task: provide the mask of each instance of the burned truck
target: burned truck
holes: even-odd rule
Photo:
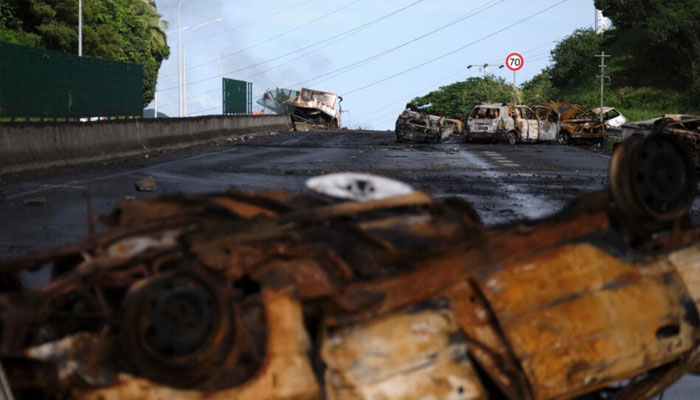
[[[299,91],[284,89],[269,90],[256,102],[259,104],[279,114],[287,114],[291,116],[296,131],[307,131],[310,129],[338,129],[341,125],[341,107],[342,97],[337,94],[304,88]]]
[[[397,119],[395,128],[396,140],[399,143],[407,141],[434,143],[438,143],[443,141],[450,137],[457,125],[450,122],[440,113],[433,113],[419,108],[409,103]]]
[[[100,219],[105,228],[79,242],[0,263],[0,390],[5,398],[102,400],[131,399],[254,399],[258,400],[353,399],[576,399],[650,399],[700,364],[700,227],[691,225],[688,214],[698,180],[683,146],[668,136],[654,135],[623,143],[612,157],[609,189],[584,195],[555,215],[486,229],[472,206],[458,198],[437,199],[399,182],[363,176],[328,176],[307,182],[318,193],[271,192],[256,194],[232,189],[224,193],[171,195],[121,203],[114,212]],[[51,279],[37,286],[25,285],[21,277],[25,270],[48,269]]]

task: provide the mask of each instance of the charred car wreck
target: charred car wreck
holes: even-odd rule
[[[18,398],[137,399],[377,399],[451,398],[568,399],[584,395],[594,398],[649,399],[697,365],[700,359],[700,228],[689,225],[687,211],[695,195],[696,175],[684,147],[671,138],[656,135],[622,144],[611,161],[610,189],[586,195],[552,217],[485,229],[475,211],[461,199],[436,199],[396,182],[388,196],[381,193],[386,185],[369,178],[330,180],[330,192],[347,189],[349,200],[276,192],[253,194],[233,190],[217,194],[172,195],[122,203],[112,214],[101,219],[108,229],[64,247],[0,263],[0,389]],[[51,280],[36,288],[23,287],[19,274],[36,268],[51,268]]]
[[[277,89],[273,91],[268,90],[257,102],[259,104],[279,114],[290,114],[296,131],[307,131],[310,129],[338,129],[341,124],[341,107],[342,97],[336,94],[304,88],[299,91],[295,91],[287,89]]]
[[[572,142],[600,142],[604,140],[607,135],[606,123],[600,121],[599,117],[593,112],[586,111],[583,107],[577,104],[565,103],[546,103],[533,106],[538,118],[556,125],[556,140],[563,145]]]
[[[409,103],[397,119],[395,129],[397,142],[412,141],[421,142],[438,143],[443,141],[450,137],[457,125],[446,120],[442,114],[434,113],[420,109]]]

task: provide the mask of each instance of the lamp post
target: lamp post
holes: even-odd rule
[[[501,64],[490,64],[486,63],[482,65],[473,65],[475,64],[469,65],[468,64],[467,69],[469,69],[473,67],[482,67],[484,72],[484,79],[486,79],[488,74],[488,67],[491,66],[495,67],[498,66],[500,70],[501,69],[505,66]]]
[[[187,95],[186,72],[186,54],[185,47],[186,43],[183,43],[182,48],[183,55],[182,70],[182,77],[183,86],[182,84],[183,104],[183,115],[181,116],[187,117]],[[190,29],[189,32],[193,32],[195,30],[207,25],[219,22],[223,20],[223,18],[218,18],[213,20],[198,24]],[[187,27],[182,30],[189,28]]]
[[[78,0],[79,6],[78,12],[79,16],[78,21],[78,53],[79,57],[82,57],[82,0]]]
[[[178,116],[182,118],[183,114],[182,89],[182,76],[181,59],[180,55],[181,51],[180,32],[180,20],[181,22],[180,13],[180,8],[182,4],[183,0],[179,0],[177,10],[177,30],[178,52],[178,100],[179,104],[178,111]]]

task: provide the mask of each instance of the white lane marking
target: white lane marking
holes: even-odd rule
[[[510,160],[506,157],[497,152],[491,151],[482,151],[483,154],[502,165],[502,166],[509,167],[518,167],[520,166],[516,163]]]

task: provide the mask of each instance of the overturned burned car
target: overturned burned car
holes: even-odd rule
[[[700,228],[689,225],[687,211],[695,195],[696,176],[684,147],[670,137],[656,135],[622,144],[611,161],[609,190],[588,194],[551,217],[486,229],[471,206],[459,199],[436,199],[398,182],[342,175],[310,180],[306,185],[337,198],[281,192],[254,194],[233,190],[214,194],[173,195],[123,203],[102,221],[108,228],[77,243],[0,263],[0,389],[18,398],[135,399],[490,399],[550,399],[593,398],[650,399],[700,363]],[[51,269],[51,280],[33,289],[22,285],[21,272],[39,268]]]
[[[273,91],[271,90],[266,91],[257,103],[279,114],[290,114],[296,131],[307,131],[310,129],[336,129],[340,127],[341,123],[341,107],[342,97],[337,94],[304,88],[299,91],[279,88]]]
[[[577,104],[565,103],[545,103],[532,106],[539,119],[556,125],[556,140],[563,145],[572,142],[602,142],[607,135],[607,131],[605,122],[601,123],[599,118],[595,113],[587,111],[581,106]]]
[[[449,122],[442,114],[432,113],[428,111],[420,109],[409,103],[404,110],[399,116],[396,122],[395,130],[397,142],[411,141],[437,143],[444,141],[452,134],[457,124]]]

